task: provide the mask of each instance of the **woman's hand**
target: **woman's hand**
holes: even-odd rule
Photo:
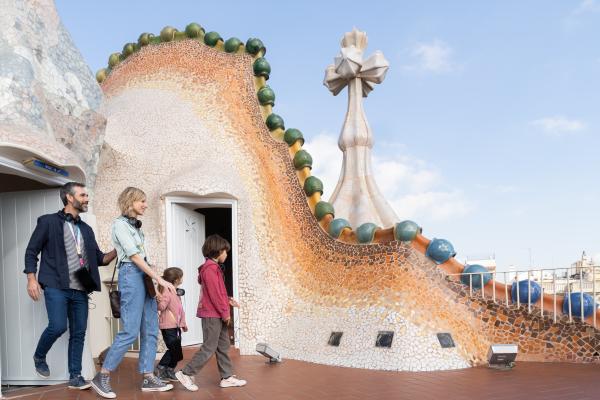
[[[170,292],[174,294],[176,293],[176,289],[175,288],[171,283],[167,281],[162,278],[158,278],[157,281],[158,285],[159,285]]]
[[[183,332],[188,332],[188,327],[186,326],[182,326],[181,328]]]
[[[239,308],[239,303],[235,300],[233,298],[229,298],[229,305],[233,307]]]

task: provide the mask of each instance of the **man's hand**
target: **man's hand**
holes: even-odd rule
[[[183,332],[188,332],[188,327],[186,326],[184,326],[181,328]]]
[[[239,303],[235,300],[233,298],[229,298],[229,304],[230,306],[238,308],[239,307]]]
[[[117,257],[117,254],[116,249],[114,249],[108,253],[106,253],[103,260],[103,264],[108,264]]]
[[[223,323],[227,326],[230,326],[231,320],[230,316],[229,318],[225,319],[223,319]]]
[[[29,295],[34,301],[38,301],[40,299],[41,295],[41,288],[35,276],[36,275],[32,273],[28,273],[30,274],[27,274],[28,280],[27,287],[27,291]]]

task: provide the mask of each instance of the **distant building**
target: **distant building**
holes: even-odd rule
[[[484,258],[475,258],[471,259],[469,258],[465,259],[464,264],[467,265],[476,265],[474,264],[480,265],[488,269],[489,271],[494,272],[496,271],[496,261],[494,256],[490,256],[492,257]]]
[[[600,304],[600,253],[593,257],[587,256],[584,250],[580,259],[571,264],[570,268],[565,268],[563,272],[558,269],[557,273],[544,274],[542,281],[542,285],[544,292],[549,293],[563,294],[583,291],[584,293],[595,294],[596,299]]]

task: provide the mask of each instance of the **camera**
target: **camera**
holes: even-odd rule
[[[181,288],[177,288],[176,291],[177,296],[181,296],[180,297],[185,295],[185,290]]]

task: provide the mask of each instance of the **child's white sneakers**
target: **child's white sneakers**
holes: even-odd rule
[[[220,387],[224,388],[231,387],[239,387],[243,386],[247,384],[247,381],[240,379],[239,379],[235,376],[230,376],[229,378],[223,379],[220,382]]]
[[[177,379],[187,390],[192,391],[198,391],[199,387],[195,384],[194,379],[194,378],[195,377],[184,374],[181,370],[175,373],[175,375]]]

